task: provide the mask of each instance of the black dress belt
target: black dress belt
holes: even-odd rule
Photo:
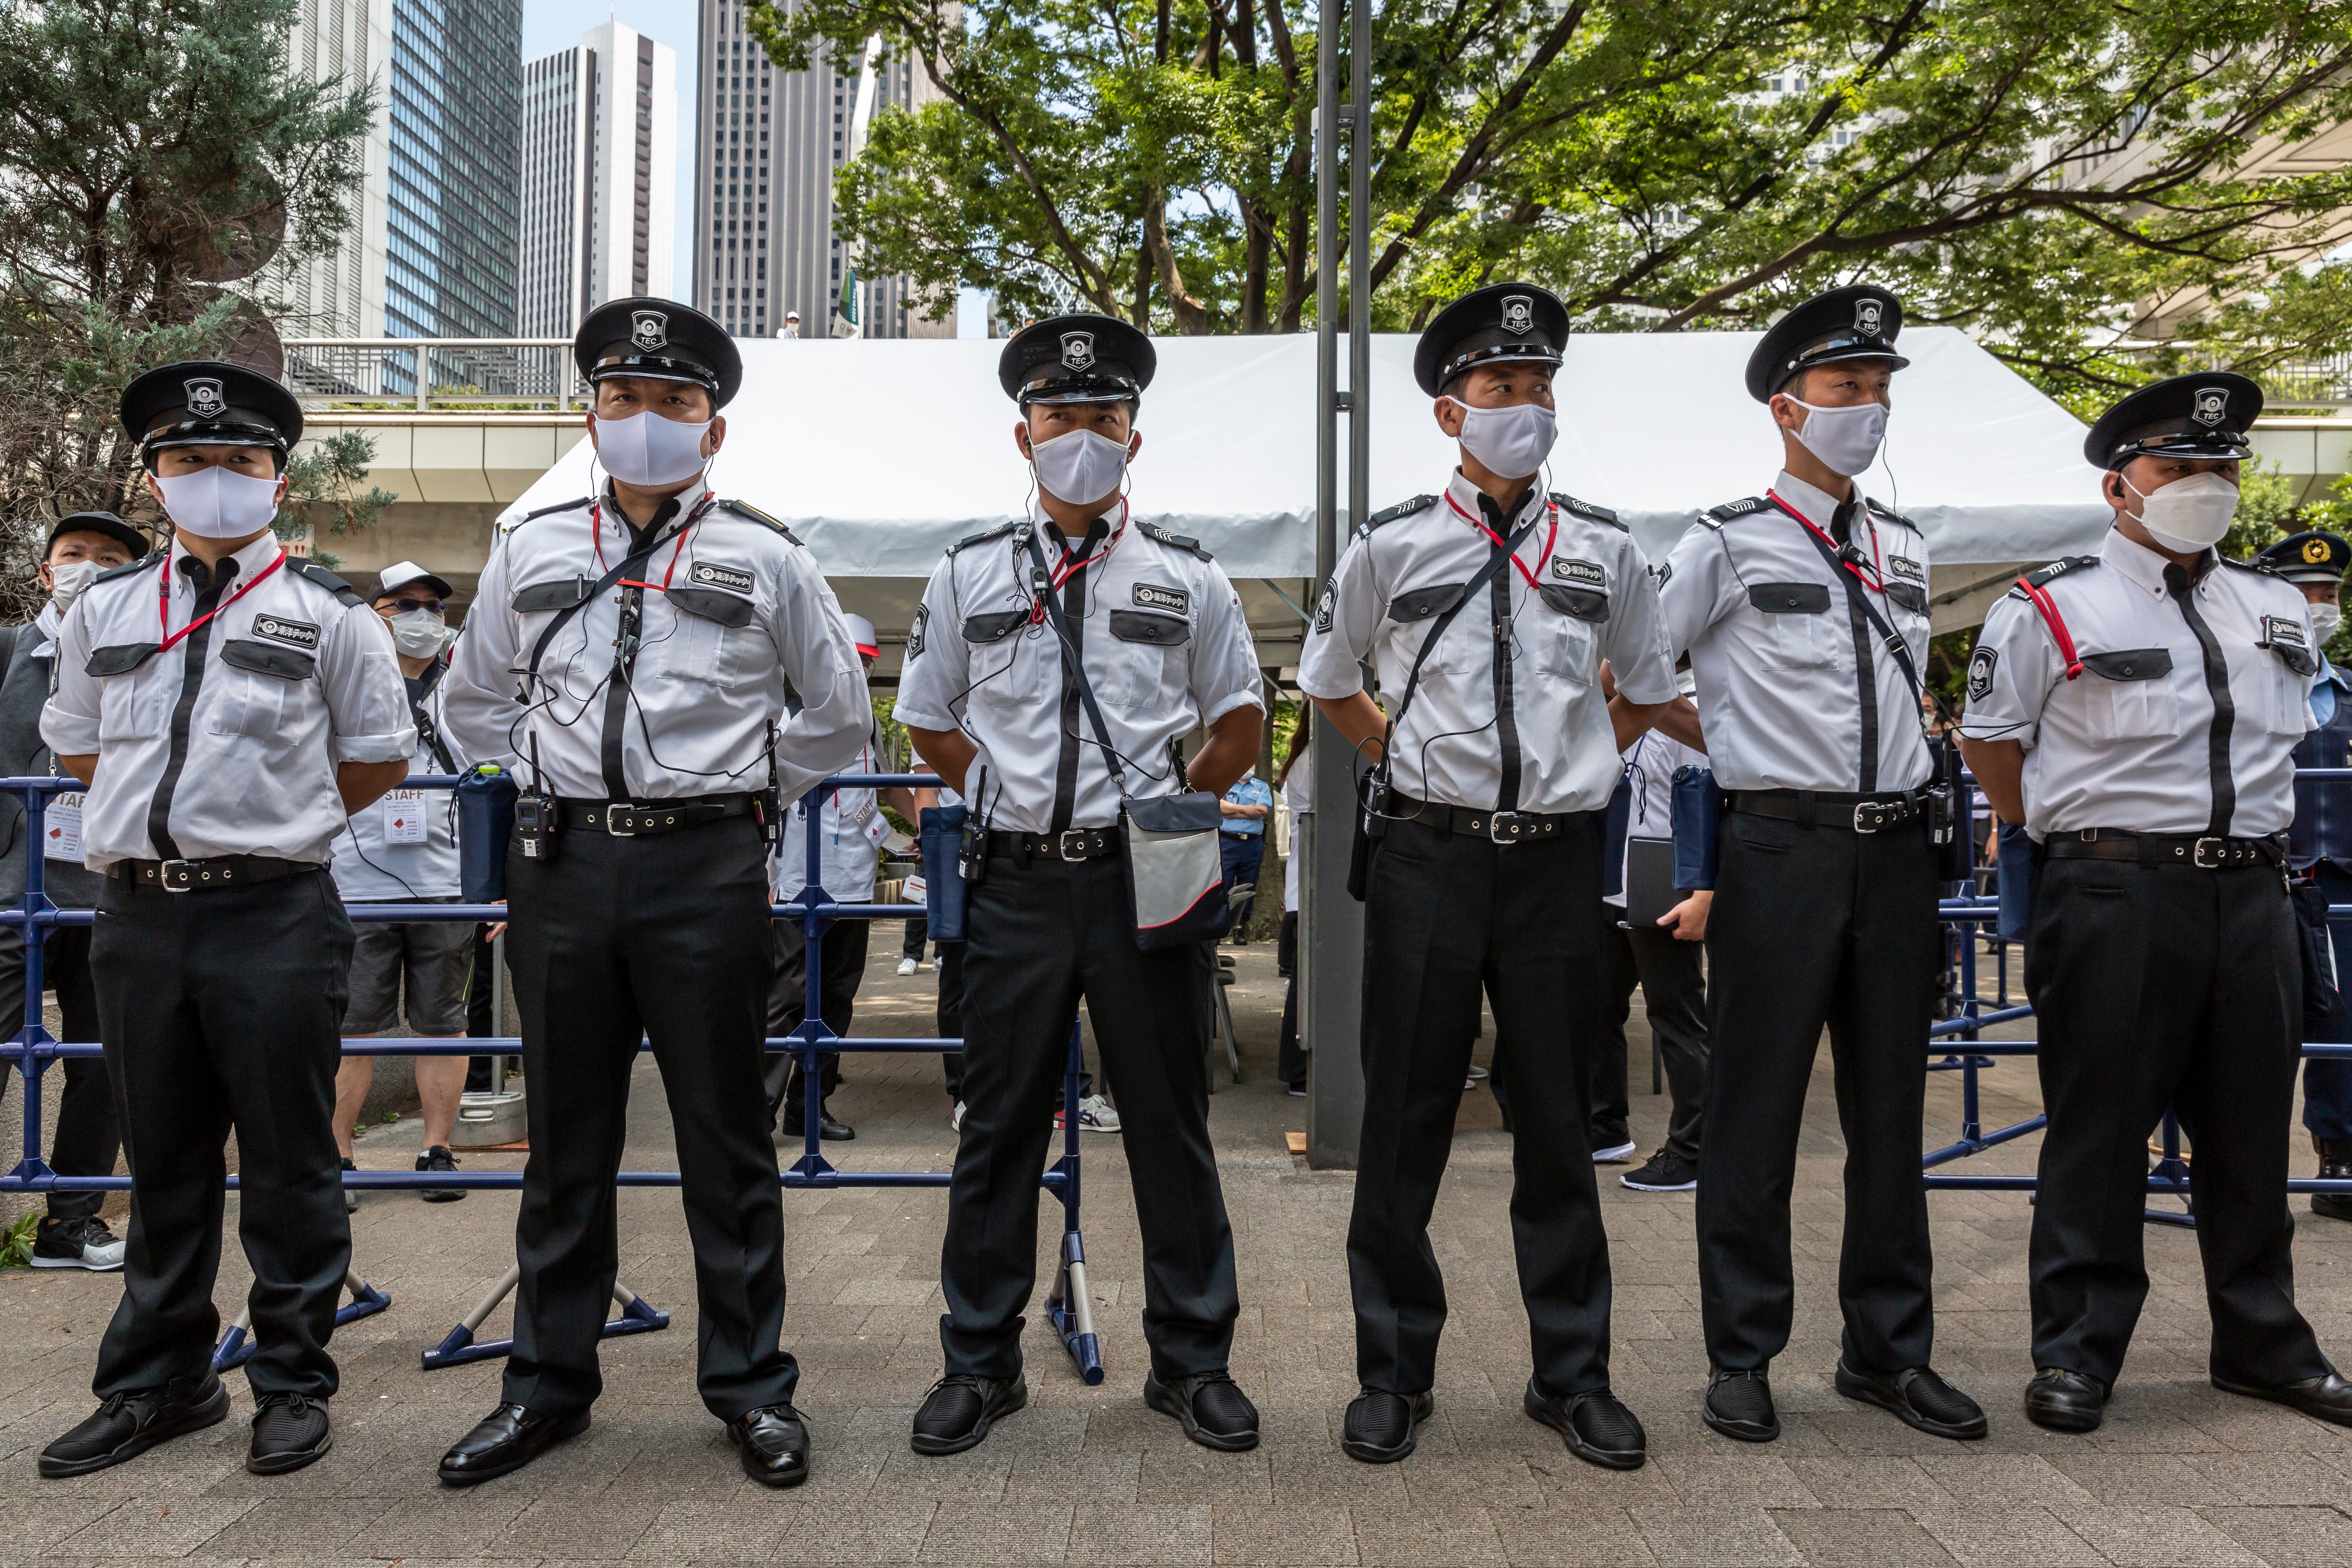
[[[1035,833],[990,829],[986,837],[989,853],[1011,856],[1025,860],[1039,859],[1077,861],[1108,857],[1121,851],[1121,835],[1115,826],[1069,829],[1061,833]]]
[[[1580,816],[1599,816],[1600,813],[1543,814],[1516,811],[1502,812],[1414,800],[1391,793],[1383,814],[1391,820],[1415,821],[1444,834],[1483,837],[1503,845],[1556,837]]]
[[[1811,826],[1842,827],[1859,834],[1871,834],[1924,817],[1927,808],[1924,792],[1868,795],[1784,789],[1729,791],[1727,800],[1730,810]]]
[[[110,879],[135,885],[159,886],[169,891],[212,890],[262,883],[301,873],[324,869],[321,864],[249,855],[230,855],[199,859],[151,860],[125,859],[113,862],[106,870]]]
[[[604,833],[613,837],[652,836],[751,814],[755,797],[748,792],[642,803],[566,799],[559,801],[559,817],[562,826]]]
[[[2288,855],[2284,834],[2261,838],[2226,837],[2184,834],[2155,835],[2110,828],[2050,833],[2042,847],[2047,858],[2096,859],[2132,862],[2146,866],[2183,866],[2211,869],[2259,865],[2284,866]]]

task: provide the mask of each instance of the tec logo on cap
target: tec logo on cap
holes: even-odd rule
[[[227,407],[222,381],[215,376],[187,379],[184,384],[188,412],[197,418],[210,419],[219,416]]]
[[[1854,323],[1857,332],[1875,336],[1881,334],[1884,306],[1880,300],[1871,298],[1863,298],[1856,301]]]
[[[2192,417],[2197,423],[2210,427],[2220,426],[2227,416],[2229,395],[2228,389],[2221,387],[2200,388],[2194,397]]]
[[[1534,330],[1534,302],[1530,295],[1506,296],[1500,302],[1500,323],[1504,331],[1524,337]]]
[[[640,351],[652,352],[666,346],[667,318],[664,312],[649,310],[638,310],[632,313],[631,341]]]
[[[1095,365],[1094,334],[1090,331],[1074,331],[1062,333],[1061,363],[1065,368],[1075,371],[1084,371]]]

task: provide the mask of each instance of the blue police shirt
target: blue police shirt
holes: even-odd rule
[[[1274,796],[1270,784],[1252,774],[1244,777],[1225,793],[1223,799],[1235,805],[1266,807],[1270,813]],[[1221,824],[1222,832],[1250,837],[1262,834],[1269,818],[1262,816],[1254,818],[1225,817]]]
[[[2289,831],[2291,862],[2300,869],[2322,858],[2352,868],[2352,778],[2298,777],[2294,784],[2295,811]],[[2293,749],[2297,770],[2352,768],[2352,702],[2345,700],[2352,690],[2352,673],[2326,663],[2314,681],[2309,700],[2315,727]]]

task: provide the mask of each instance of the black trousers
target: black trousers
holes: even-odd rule
[[[248,1296],[256,1352],[246,1367],[254,1394],[296,1393],[324,1399],[337,1389],[337,1367],[326,1350],[352,1251],[332,1124],[333,1089],[354,932],[328,872],[320,869],[240,889],[177,893],[109,880],[100,900],[89,951],[100,1031],[133,1178],[121,1300],[101,1342],[93,1390],[100,1398],[205,1374],[220,1323],[212,1300],[223,1241],[226,1136],[236,1131],[240,1166],[240,1239],[255,1278]]]
[[[1286,979],[1283,1010],[1278,1031],[1277,1075],[1286,1086],[1297,1087],[1306,1083],[1308,1068],[1306,1052],[1301,1049],[1298,1028],[1297,958],[1298,921],[1297,911],[1288,910],[1282,915],[1276,940],[1277,970]]]
[[[1672,1100],[1665,1150],[1688,1162],[1697,1162],[1708,1054],[1706,990],[1701,942],[1682,941],[1663,929],[1625,929],[1620,924],[1623,911],[1616,906],[1603,905],[1602,949],[1605,1033],[1601,1039],[1593,1074],[1592,1141],[1595,1147],[1612,1147],[1630,1141],[1629,1068],[1625,1027],[1635,985],[1643,991],[1647,1019],[1660,1053]]]
[[[828,926],[821,942],[820,1005],[824,1022],[835,1035],[848,1036],[856,997],[867,962],[869,921],[844,920]],[[781,1037],[800,1027],[806,1016],[805,936],[796,921],[773,921],[775,970],[767,1002],[765,1027],[769,1037]],[[797,1106],[805,1089],[802,1058],[772,1053],[763,1058],[762,1074],[772,1130],[787,1102]],[[821,1052],[820,1093],[828,1098],[840,1082],[840,1052]]]
[[[1208,1131],[1205,1042],[1210,1015],[1208,948],[1197,943],[1145,954],[1137,948],[1123,866],[1116,857],[1073,862],[992,856],[983,880],[969,893],[963,998],[965,1119],[954,1164],[940,1272],[948,1310],[940,1321],[946,1372],[1004,1378],[1020,1371],[1022,1315],[1034,1287],[1041,1187],[1077,1006],[1085,999],[1105,1072],[1119,1104],[1145,1262],[1143,1321],[1154,1371],[1163,1379],[1225,1369],[1239,1307],[1232,1237]]]
[[[103,1058],[80,1058],[52,1064],[63,1070],[64,1083],[47,1163],[60,1175],[112,1175],[121,1144],[110,1078]],[[88,1043],[101,1038],[96,994],[89,964],[90,927],[53,928],[43,946],[43,984],[58,995],[65,1043]],[[0,928],[0,1027],[12,1035],[22,1026],[26,965],[22,932],[14,926]],[[46,1228],[66,1220],[91,1218],[100,1215],[105,1194],[91,1192],[53,1192],[47,1194]],[[16,1074],[0,1073],[0,1096]]]
[[[516,1229],[520,1284],[502,1398],[557,1415],[585,1409],[602,1390],[597,1351],[618,1268],[614,1176],[622,1159],[629,1085],[642,1035],[650,1038],[672,1116],[698,1298],[698,1387],[706,1406],[724,1421],[791,1398],[799,1369],[779,1344],[785,1302],[780,1181],[762,1083],[762,1042],[774,956],[763,845],[746,817],[667,834],[625,839],[568,831],[551,864],[509,856],[509,958],[521,1020],[530,1150]]]
[[[961,1038],[963,1027],[963,995],[966,942],[943,942],[937,944],[939,984],[936,1007],[936,1030],[939,1038]],[[952,1101],[962,1100],[965,1064],[963,1051],[941,1053],[947,1097]]]
[[[1928,1363],[1933,1342],[1932,1263],[1920,1159],[1927,1048],[1941,957],[1933,854],[1923,823],[1868,835],[1733,812],[1721,827],[1718,875],[1707,936],[1710,1040],[1696,1214],[1704,1330],[1710,1360],[1727,1370],[1762,1369],[1788,1342],[1793,1306],[1790,1204],[1803,1107],[1823,1024],[1829,1028],[1841,1124],[1847,1147],[1839,1289],[1845,1357],[1858,1369],[1889,1373]]]
[[[914,958],[919,962],[925,955],[928,935],[928,922],[926,918],[918,917],[905,921],[903,930],[901,956]]]
[[[2215,870],[2056,858],[2039,863],[2025,979],[2040,1026],[2039,1068],[2048,1123],[2040,1161],[2030,1252],[2034,1364],[2081,1371],[2112,1384],[2120,1369],[2148,1287],[2143,1251],[2147,1136],[2168,1105],[2177,1106],[2194,1146],[2190,1183],[2212,1328],[2210,1371],[2233,1379],[2269,1384],[2320,1375],[2331,1369],[2294,1300],[2288,1128],[2300,1042],[2300,979],[2292,912],[2275,868]]]
[[[1407,1395],[1431,1389],[1447,1300],[1427,1229],[1449,1151],[1485,993],[1497,1017],[1497,1057],[1513,1084],[1515,1185],[1510,1208],[1521,1295],[1528,1313],[1535,1376],[1547,1394],[1565,1397],[1608,1387],[1612,1283],[1588,1137],[1592,1051],[1602,1031],[1600,984],[1601,830],[1598,812],[1579,817],[1560,837],[1507,847],[1414,823],[1392,823],[1378,848],[1365,898],[1367,951],[1361,1030],[1366,1102],[1348,1249],[1360,1384]]]

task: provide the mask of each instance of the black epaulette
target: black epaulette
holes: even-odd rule
[[[1003,537],[1021,525],[1016,519],[966,537],[947,547],[946,553],[950,556],[968,547]]]
[[[1768,508],[1770,503],[1763,497],[1750,497],[1706,509],[1699,521],[1708,526],[1718,529],[1724,524],[1741,517],[1751,515]]]
[[[2283,580],[2273,564],[2258,558],[2251,560],[2241,560],[2225,556],[2217,556],[2218,560],[2225,565],[2270,576]]]
[[[1188,552],[1205,563],[1213,561],[1213,556],[1195,539],[1176,534],[1158,525],[1140,521],[1138,525],[1139,531],[1159,542],[1172,548]]]
[[[509,530],[540,517],[593,505],[593,497],[583,497],[574,500],[538,509],[527,514],[509,526]]]
[[[2077,570],[2097,566],[2101,563],[2098,556],[2083,555],[2063,558],[2024,575],[2022,581],[2037,588],[2042,587],[2057,578]],[[2021,587],[2012,587],[2006,596],[2022,600],[2030,597]]]
[[[1613,510],[1580,500],[1561,492],[1550,492],[1549,499],[1552,502],[1585,517],[1630,533],[1629,526],[1621,521]]]
[[[1355,531],[1358,538],[1369,537],[1372,531],[1387,523],[1415,513],[1434,504],[1438,498],[1433,495],[1423,494],[1372,514]]]
[[[1917,531],[1923,531],[1916,522],[1873,499],[1865,497],[1865,505],[1872,512]]]
[[[91,580],[93,584],[100,583],[135,574],[152,565],[168,554],[168,546],[134,562],[101,572]]]
[[[772,530],[793,544],[798,545],[803,543],[785,524],[745,502],[731,498],[717,502],[719,508]]]
[[[290,570],[333,594],[339,601],[347,606],[362,606],[368,602],[341,577],[311,561],[289,558],[289,566]]]

